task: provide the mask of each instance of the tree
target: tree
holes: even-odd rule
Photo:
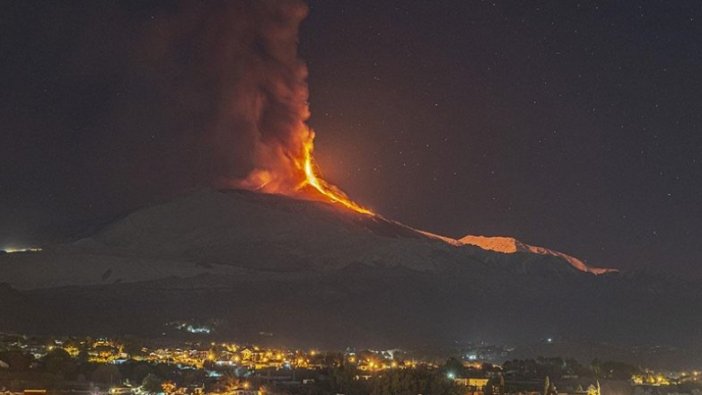
[[[617,380],[627,380],[631,378],[635,374],[640,373],[640,369],[632,365],[626,363],[614,361],[608,361],[600,364],[600,369],[601,377],[604,377]]]
[[[45,370],[49,373],[65,378],[68,376],[73,375],[77,370],[77,364],[63,348],[55,348],[48,353],[43,359]]]
[[[162,380],[156,375],[149,373],[144,379],[141,386],[143,390],[149,393],[155,394],[161,392],[162,388],[161,387]]]
[[[13,351],[6,351],[0,352],[0,359],[9,365],[9,371],[16,372],[28,370],[31,363],[33,359],[30,354],[26,354],[20,351],[11,350]]]
[[[91,375],[91,380],[94,382],[113,385],[113,384],[120,383],[122,378],[119,369],[114,365],[101,364],[95,369]]]
[[[349,394],[363,393],[361,388],[364,383],[354,379],[358,372],[357,368],[354,365],[342,363],[341,365],[331,369],[330,376],[331,387],[337,392]]]
[[[135,383],[143,382],[143,381],[152,371],[150,365],[144,362],[140,362],[135,366],[133,368],[130,375],[130,379]]]
[[[388,371],[371,379],[370,388],[370,392],[364,392],[373,395],[410,395],[419,394],[446,395],[458,395],[462,393],[461,389],[453,380],[447,379],[445,373],[440,370],[435,370],[431,371],[424,369],[408,369],[404,370],[394,370]]]
[[[465,372],[464,371],[465,369],[463,363],[456,358],[451,356],[446,362],[442,370],[446,374],[451,374],[455,377],[463,377]]]

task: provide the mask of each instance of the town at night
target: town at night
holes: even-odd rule
[[[220,394],[240,395],[338,393],[361,394],[430,393],[463,394],[571,394],[632,393],[637,395],[688,392],[699,395],[702,385],[702,372],[693,370],[659,369],[644,368],[618,361],[603,361],[595,359],[584,364],[573,358],[549,357],[509,359],[516,347],[479,344],[462,346],[455,356],[444,359],[422,352],[398,349],[382,350],[359,350],[349,347],[344,350],[327,351],[311,349],[306,350],[210,341],[206,340],[207,327],[182,323],[174,326],[194,335],[189,339],[176,342],[159,339],[71,337],[32,337],[14,334],[0,334],[0,356],[4,359],[0,379],[7,384],[3,394],[75,393],[80,394],[142,394],[157,393],[187,395]],[[543,339],[549,346],[557,340]]]

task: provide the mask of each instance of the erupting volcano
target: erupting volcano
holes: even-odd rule
[[[302,141],[301,156],[289,158],[293,167],[292,172],[286,172],[282,174],[293,174],[295,182],[271,182],[281,176],[272,174],[268,171],[254,170],[241,185],[248,189],[270,193],[277,193],[299,198],[326,201],[341,205],[346,208],[362,214],[375,215],[372,211],[351,200],[341,189],[323,179],[320,175],[313,156],[314,142],[314,132],[305,124],[299,134],[304,137]],[[294,188],[286,187],[295,183]]]
[[[313,156],[315,133],[306,123],[310,116],[308,100],[307,67],[298,56],[298,27],[309,11],[303,2],[291,0],[287,1],[265,1],[246,3],[229,3],[217,12],[226,16],[210,29],[217,32],[214,45],[206,49],[220,88],[220,111],[218,119],[212,130],[215,170],[214,178],[218,186],[242,188],[260,192],[281,194],[304,199],[326,201],[365,215],[373,215],[372,211],[351,200],[342,190],[321,177]]]
[[[527,253],[560,257],[579,271],[597,274],[609,273],[614,270],[590,267],[580,260],[559,252],[522,243],[512,238],[497,238],[467,237],[460,240],[417,229],[386,219],[354,201],[338,187],[323,178],[314,157],[314,145],[315,133],[307,122],[311,115],[309,104],[308,72],[305,62],[298,57],[298,35],[299,25],[309,12],[305,3],[295,0],[283,1],[264,1],[241,4],[227,3],[221,24],[216,27],[218,41],[207,55],[212,60],[220,82],[222,106],[219,119],[213,131],[215,162],[221,164],[215,177],[217,187],[245,189],[256,192],[283,195],[297,199],[323,201],[343,209],[398,226],[413,235],[440,241],[453,247],[460,248],[468,245],[505,254]]]

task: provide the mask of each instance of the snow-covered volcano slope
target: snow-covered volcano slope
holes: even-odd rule
[[[223,274],[239,275],[252,272],[302,273],[335,271],[356,264],[376,267],[398,267],[423,272],[433,272],[457,265],[474,267],[477,275],[495,268],[514,271],[582,272],[599,274],[607,271],[590,268],[581,261],[563,254],[518,243],[512,251],[500,250],[472,236],[459,240],[443,238],[376,216],[367,216],[324,203],[300,200],[278,195],[267,195],[238,190],[223,191],[202,190],[136,211],[114,222],[94,235],[71,244],[54,246],[37,253],[11,254],[0,257],[0,275],[5,282],[18,289],[144,281],[172,277],[189,277],[201,274]]]

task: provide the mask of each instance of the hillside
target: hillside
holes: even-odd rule
[[[485,246],[439,238],[378,216],[368,216],[323,203],[293,199],[278,195],[258,194],[239,190],[227,191],[204,190],[136,211],[114,222],[90,237],[68,244],[49,247],[38,253],[9,254],[0,258],[0,267],[5,282],[17,288],[25,289],[153,280],[172,276],[189,277],[201,274],[231,274],[248,271],[281,272],[322,272],[340,269],[355,264],[388,267],[402,267],[417,271],[438,271],[454,265],[472,267],[479,272],[486,263],[500,268],[519,271],[552,271],[571,274],[571,267],[584,272],[592,271],[583,262],[572,266],[572,258],[565,255],[549,254],[557,259],[542,259],[538,256],[512,256],[486,251]],[[514,252],[534,253],[526,248]]]

